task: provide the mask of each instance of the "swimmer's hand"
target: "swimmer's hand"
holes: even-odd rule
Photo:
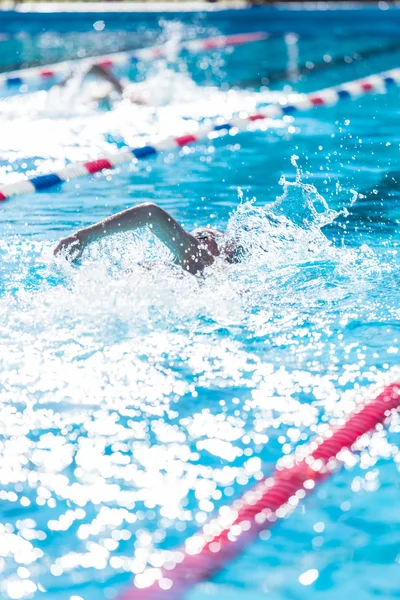
[[[74,234],[60,240],[53,252],[55,256],[60,255],[64,256],[68,261],[73,262],[79,259],[82,254],[85,245],[82,238],[78,234]]]

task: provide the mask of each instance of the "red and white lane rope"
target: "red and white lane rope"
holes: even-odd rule
[[[155,59],[165,57],[169,51],[168,43],[163,45],[109,54],[101,56],[66,61],[44,66],[28,68],[0,74],[0,85],[18,90],[21,85],[33,82],[49,81],[56,77],[69,75],[72,69],[78,65],[87,68],[96,65],[108,68],[115,66],[124,66],[136,61],[151,61]],[[270,36],[264,32],[256,32],[214,37],[183,42],[177,45],[179,51],[198,52],[215,50],[263,40]]]
[[[286,456],[277,463],[274,474],[263,479],[230,506],[222,508],[218,517],[207,523],[199,533],[186,541],[183,547],[169,553],[170,557],[158,571],[158,578],[147,587],[142,587],[146,577],[137,577],[133,586],[122,593],[119,600],[181,600],[187,592],[197,583],[207,580],[228,565],[261,531],[271,528],[281,518],[287,517],[297,506],[302,499],[314,489],[316,485],[336,472],[342,464],[343,451],[349,451],[359,438],[387,420],[400,406],[400,383],[390,385],[371,401],[363,405],[339,427],[333,426],[325,433],[323,438],[319,437],[290,457]]]
[[[113,154],[108,154],[91,161],[70,164],[64,168],[52,173],[42,175],[38,174],[28,179],[23,179],[12,184],[0,185],[0,201],[4,201],[12,196],[41,191],[85,175],[91,174],[104,170],[112,169],[125,162],[129,162],[133,159],[141,159],[156,155],[166,150],[176,149],[215,135],[233,130],[239,131],[247,129],[249,125],[257,121],[265,121],[269,119],[278,118],[323,106],[332,106],[348,99],[356,99],[367,94],[384,92],[389,87],[393,85],[400,85],[400,68],[384,72],[312,93],[299,95],[283,97],[280,104],[270,105],[256,113],[248,115],[242,115],[225,122],[221,117],[209,125],[203,125],[194,133],[184,135],[177,137],[171,137],[140,147],[134,148],[126,147]]]

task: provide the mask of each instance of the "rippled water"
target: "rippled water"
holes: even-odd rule
[[[77,180],[51,192],[11,199],[0,207],[0,366],[0,484],[0,596],[6,598],[111,599],[144,571],[156,577],[163,550],[178,546],[216,511],[273,468],[275,461],[314,434],[318,425],[345,416],[372,389],[399,378],[399,195],[396,170],[398,147],[398,89],[386,95],[373,96],[272,124],[271,128],[220,138],[99,176]],[[400,420],[394,418],[389,430],[367,437],[352,466],[326,483],[295,513],[250,547],[234,565],[187,595],[190,600],[218,597],[228,600],[335,598],[356,593],[361,600],[398,597],[399,548],[398,473]],[[252,110],[272,97],[269,91],[254,84],[229,91],[227,85],[285,66],[296,57],[280,35],[267,41],[229,51],[165,61],[136,68],[152,106],[139,107],[117,101],[111,111],[99,111],[73,81],[65,90],[35,91],[1,100],[0,181],[14,181],[21,172],[54,170],[69,160],[85,160],[124,144],[195,130],[200,119]],[[189,229],[203,224],[221,227],[248,250],[242,264],[230,266],[217,262],[200,280],[170,267],[167,252],[146,233],[123,235],[92,246],[77,267],[52,258],[52,249],[60,236],[140,201],[157,201]],[[55,15],[51,36],[31,27],[23,60],[73,56],[77,48],[120,47],[127,41],[115,22],[100,35],[66,32]],[[392,50],[387,57],[341,65],[276,85],[273,89],[316,89],[397,65],[400,55]],[[328,46],[343,54],[394,42],[382,33],[381,37],[332,37],[318,40],[304,34],[297,41],[298,63],[321,60]],[[189,17],[183,22],[156,23],[146,29],[147,39],[216,34],[214,17]],[[267,13],[244,12],[250,29],[268,29]],[[155,261],[150,271],[137,265],[144,258]],[[226,16],[219,30],[231,33]],[[290,13],[284,13],[293,32]]]

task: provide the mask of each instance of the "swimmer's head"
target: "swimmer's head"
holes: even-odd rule
[[[230,263],[235,263],[239,262],[244,252],[244,250],[242,246],[236,244],[232,241],[226,242],[224,233],[221,231],[216,229],[203,227],[205,228],[200,228],[194,231],[193,234],[200,243],[203,248],[213,257],[217,257],[221,256],[225,260]]]
[[[209,228],[203,227],[205,228],[200,228],[194,231],[193,234],[200,243],[201,247],[205,249],[211,257],[216,257],[220,256],[221,252],[221,243],[223,243],[224,236],[223,232],[216,229]]]

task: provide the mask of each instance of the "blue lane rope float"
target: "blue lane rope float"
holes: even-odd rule
[[[219,132],[226,133],[233,129],[244,130],[253,122],[283,117],[322,106],[333,106],[344,100],[358,98],[369,93],[384,93],[389,86],[400,85],[400,67],[392,70],[372,75],[368,77],[345,83],[337,87],[330,87],[317,92],[299,95],[283,97],[280,104],[270,105],[255,114],[240,116],[227,122],[219,119],[209,125],[202,125],[196,133],[183,135],[178,137],[169,137],[157,142],[140,147],[134,148],[126,147],[114,153],[86,162],[72,163],[56,172],[42,175],[38,174],[31,178],[0,186],[0,201],[4,201],[12,196],[41,191],[85,175],[111,169],[123,163],[151,157],[164,151],[183,147],[214,135]]]
[[[71,60],[44,66],[32,67],[0,74],[0,85],[17,90],[21,85],[33,82],[51,81],[56,77],[68,75],[74,67],[78,65],[89,68],[96,65],[106,68],[117,66],[125,66],[138,60],[149,61],[167,56],[169,44],[165,44],[131,51],[126,51],[94,57]],[[263,32],[253,32],[199,39],[178,43],[178,51],[198,52],[215,50],[264,40],[268,38],[270,34]]]

